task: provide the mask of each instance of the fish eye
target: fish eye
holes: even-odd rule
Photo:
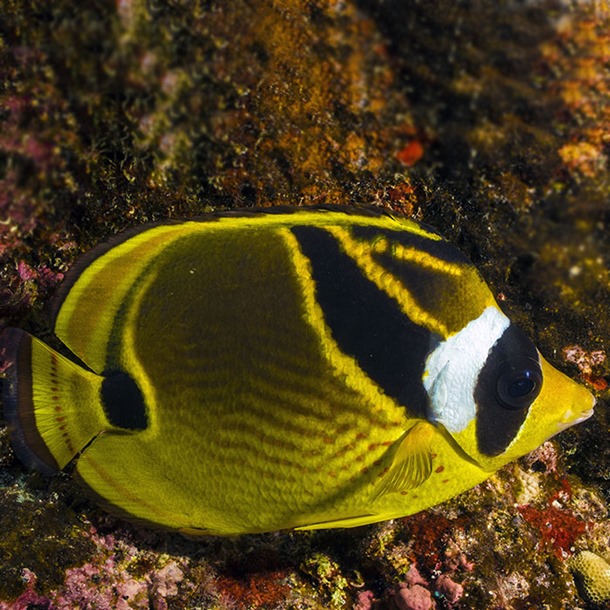
[[[498,402],[504,407],[511,410],[520,410],[529,406],[539,394],[542,386],[542,373],[538,362],[531,359],[526,358],[511,362],[505,362],[500,368],[498,376],[496,390]]]

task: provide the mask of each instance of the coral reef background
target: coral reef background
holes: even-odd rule
[[[95,0],[89,3],[0,0],[0,327],[18,325],[44,337],[50,334],[44,309],[76,255],[122,229],[155,220],[196,215],[211,209],[276,204],[367,203],[396,210],[433,224],[473,259],[511,317],[525,329],[550,361],[597,392],[597,415],[455,500],[412,517],[357,529],[197,540],[142,529],[113,518],[91,503],[66,473],[48,480],[24,470],[11,451],[5,428],[0,425],[0,609],[259,608],[439,608],[607,608],[608,573],[601,560],[609,558],[610,449],[609,445],[610,225],[610,6],[605,2],[534,1],[300,0],[164,1]],[[572,555],[587,550],[600,560],[570,562]]]

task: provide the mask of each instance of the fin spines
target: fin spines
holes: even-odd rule
[[[5,349],[5,357],[9,364],[6,374],[3,396],[4,400],[4,412],[16,454],[27,465],[48,475],[62,468],[71,460],[107,425],[100,402],[100,389],[103,378],[81,367],[22,330],[10,328],[3,332],[0,343]]]

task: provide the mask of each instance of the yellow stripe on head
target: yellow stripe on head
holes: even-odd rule
[[[435,317],[419,306],[417,302],[403,283],[375,262],[372,257],[370,243],[353,239],[347,229],[340,227],[329,227],[325,229],[340,242],[345,252],[355,260],[367,278],[398,303],[404,314],[413,322],[443,337],[448,336],[449,332],[444,322]]]

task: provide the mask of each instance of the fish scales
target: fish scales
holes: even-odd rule
[[[67,276],[54,309],[53,331],[67,349],[65,357],[22,330],[6,329],[0,338],[9,362],[3,390],[4,412],[16,453],[28,465],[49,474],[73,462],[75,475],[101,504],[126,518],[192,534],[241,534],[289,528],[350,527],[410,514],[448,499],[486,479],[498,467],[530,451],[556,432],[591,416],[594,400],[590,393],[551,367],[523,334],[503,315],[487,286],[467,258],[432,229],[402,217],[366,208],[325,207],[235,212],[148,226],[117,236],[80,258]]]
[[[238,436],[245,452],[251,446],[263,445],[276,462],[289,457],[296,466],[303,486],[302,457],[308,440],[316,431],[319,436],[326,437],[334,431],[326,424],[318,429],[312,425],[311,416],[314,404],[310,399],[307,403],[310,435],[298,435],[299,444],[287,442],[284,438],[286,428],[277,435],[270,434],[269,425],[264,410],[268,410],[269,401],[257,406],[263,408],[262,419],[256,417],[256,402],[246,404],[205,405],[200,411],[211,417],[216,415],[219,419],[201,423],[192,422],[189,428],[214,430],[214,438],[201,440],[215,453],[215,473],[222,473],[228,465],[230,467],[239,461],[240,452],[236,457],[226,451],[227,447],[223,437]],[[270,313],[266,307],[260,308],[264,303],[263,295],[277,293],[260,279],[255,282],[255,290],[249,295],[250,299],[248,303],[235,301],[239,309],[245,308],[248,312],[248,328],[246,335],[255,347],[261,344],[257,336],[260,328],[268,327],[270,323],[269,317]],[[206,345],[214,346],[213,353],[201,359],[190,359],[190,366],[198,370],[209,369],[211,360],[215,358],[218,343],[213,340],[217,326],[223,328],[228,324],[227,319],[238,316],[239,311],[232,311],[221,294],[207,294],[206,304],[224,303],[220,311],[204,310],[200,315],[206,326],[210,325],[213,329],[211,340]],[[257,351],[256,357],[252,358],[251,346],[244,342],[240,344],[241,350],[237,355],[233,349],[233,366],[228,370],[242,380],[242,387],[246,388],[250,399],[256,396],[251,391],[251,379],[259,374],[257,363],[266,362]],[[231,265],[231,268],[239,270],[238,276],[223,276],[222,289],[226,284],[231,292],[236,289],[256,272],[260,273],[261,265],[254,255],[249,255],[246,261],[240,256],[239,265]],[[295,335],[295,331],[301,328],[295,319],[283,322],[284,330],[279,336],[281,341],[293,346],[317,343],[316,338],[309,332],[300,332]],[[316,468],[311,469],[314,475],[312,483],[317,484],[320,479],[328,479],[331,473],[343,472],[345,463],[335,463],[334,455],[326,455],[320,459],[321,464]],[[172,260],[177,256],[187,266],[192,263],[183,254],[192,251],[193,247],[186,239],[177,253],[167,252],[167,258]],[[240,476],[250,479],[256,479],[259,473],[256,468],[250,473],[249,462],[240,464]],[[264,275],[269,281],[281,277],[284,291],[288,274],[275,267],[272,274]],[[165,369],[155,370],[156,360],[145,364],[145,368],[156,378],[161,378]],[[292,302],[284,303],[280,301],[277,309],[293,312],[297,311],[298,303]],[[320,371],[309,372],[308,379],[322,379],[324,366],[323,362],[316,363]],[[290,475],[290,468],[283,467],[282,486],[292,479],[297,480],[297,475]],[[187,277],[181,277],[180,271],[173,265],[171,279],[177,283],[186,281]],[[239,423],[232,418],[222,416],[224,408],[241,414]],[[309,352],[311,356],[307,358],[310,370],[314,362],[314,356],[318,351],[318,345],[312,345]],[[152,338],[142,337],[142,341],[148,346],[149,353],[156,353],[156,348],[150,349]],[[352,395],[342,402],[348,405],[357,405],[356,396]],[[179,346],[184,342],[174,329],[174,339]],[[139,306],[139,311],[149,311],[145,299]],[[177,288],[172,285],[163,287],[163,292],[172,292]],[[342,416],[347,411],[342,404],[336,409]],[[264,251],[267,256],[271,245],[267,240]],[[245,243],[242,248],[234,246],[236,253],[246,250]],[[200,298],[193,298],[191,302],[199,307]],[[293,296],[296,291],[286,290],[285,296]],[[199,331],[193,330],[192,325],[186,331],[197,335]],[[377,456],[369,450],[368,454],[369,460]],[[335,417],[334,426],[340,424],[341,418]],[[268,497],[274,494],[272,488],[265,492]],[[288,415],[293,419],[295,414],[292,407]],[[151,327],[156,329],[157,324],[149,322]],[[334,432],[340,446],[340,436]],[[242,500],[249,503],[251,498],[247,497]],[[301,392],[299,396],[310,396]],[[163,428],[170,427],[169,421]],[[261,434],[260,430],[265,430],[265,435]],[[316,472],[323,466],[322,472]],[[238,329],[242,334],[245,329]],[[254,333],[250,332],[250,328],[254,329]],[[330,399],[326,395],[326,403]],[[214,443],[215,437],[219,441]]]

